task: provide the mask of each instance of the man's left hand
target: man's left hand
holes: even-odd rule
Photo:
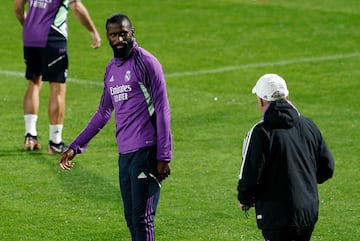
[[[169,176],[171,171],[170,168],[169,162],[163,161],[158,161],[157,164],[157,177],[159,181],[161,181],[165,179]]]

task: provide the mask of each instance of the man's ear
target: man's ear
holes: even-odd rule
[[[135,37],[135,29],[134,26],[131,30],[132,36]]]
[[[259,98],[259,102],[261,107],[264,107],[265,103],[264,103],[263,99]]]

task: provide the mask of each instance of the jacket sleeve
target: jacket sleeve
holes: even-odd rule
[[[253,205],[256,199],[256,195],[260,180],[262,171],[265,163],[265,159],[267,151],[266,146],[266,136],[264,139],[264,132],[260,129],[262,129],[261,125],[257,124],[250,130],[245,138],[243,143],[242,154],[242,162],[237,189],[238,193],[238,199],[242,204],[250,206]]]
[[[317,164],[317,182],[320,184],[324,182],[332,177],[334,172],[334,160],[332,155],[323,138],[320,133],[319,157],[318,155]]]
[[[155,57],[153,57],[148,59],[147,64],[147,69],[149,78],[144,83],[149,92],[151,99],[152,103],[154,107],[156,119],[157,143],[157,160],[164,161],[171,161],[172,157],[172,139],[170,123],[170,108],[167,94],[166,83],[163,71],[161,65]]]
[[[110,95],[106,92],[104,87],[104,90],[100,102],[98,109],[94,114],[84,129],[80,133],[72,142],[69,147],[73,149],[76,154],[82,153],[87,148],[88,144],[93,137],[105,126],[110,119],[112,115],[113,107]]]

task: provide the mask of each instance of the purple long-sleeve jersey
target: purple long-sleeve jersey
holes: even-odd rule
[[[119,153],[127,153],[135,151],[142,147],[153,146],[157,145],[157,159],[163,161],[170,161],[172,158],[172,141],[170,125],[170,109],[166,89],[166,85],[162,67],[156,58],[147,51],[139,47],[134,39],[133,47],[131,51],[130,57],[125,59],[113,58],[107,66],[104,78],[104,88],[98,109],[82,132],[78,136],[69,146],[77,153],[83,152],[86,148],[89,142],[106,124],[110,119],[114,109],[116,125],[116,137]]]

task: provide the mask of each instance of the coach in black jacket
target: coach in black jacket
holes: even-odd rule
[[[255,205],[257,224],[262,231],[265,240],[272,241],[309,241],[318,217],[319,198],[317,185],[332,177],[334,170],[334,160],[318,128],[312,120],[301,115],[298,111],[288,100],[289,92],[284,79],[275,74],[266,74],[260,78],[254,87],[252,92],[257,95],[258,103],[263,115],[263,120],[253,126],[244,140],[242,153],[243,159],[239,176],[238,191],[238,199],[243,210]]]

